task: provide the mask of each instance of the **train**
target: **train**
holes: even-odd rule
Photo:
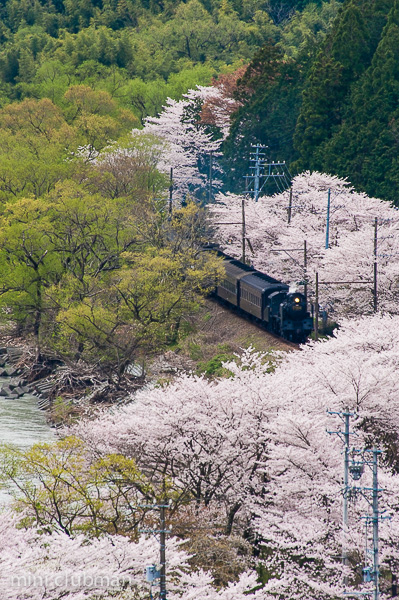
[[[307,300],[304,294],[290,291],[290,287],[286,284],[273,278],[230,256],[217,249],[217,254],[222,258],[225,269],[225,274],[218,284],[213,293],[214,297],[235,308],[244,314],[249,315],[265,327],[265,329],[289,341],[296,343],[305,343],[313,329],[313,320],[307,309]]]

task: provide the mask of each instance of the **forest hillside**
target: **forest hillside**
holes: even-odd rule
[[[48,99],[64,111],[73,87],[81,85],[110,94],[120,114],[118,135],[129,130],[132,120],[142,124],[146,117],[158,114],[168,97],[178,101],[189,89],[230,77],[230,91],[236,102],[230,135],[223,145],[227,189],[239,192],[243,187],[242,175],[247,173],[250,143],[262,143],[268,146],[271,159],[286,160],[292,174],[310,168],[349,178],[358,189],[395,202],[397,129],[397,6],[392,0],[355,0],[320,2],[285,0],[192,0],[188,2],[106,1],[66,1],[8,0],[0,8],[0,106],[26,99]],[[108,132],[108,139],[115,139],[115,132]]]

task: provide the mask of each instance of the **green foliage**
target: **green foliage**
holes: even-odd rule
[[[231,351],[229,344],[220,344],[218,347],[219,352],[213,357],[206,361],[199,362],[197,368],[197,373],[202,374],[209,378],[226,377],[231,376],[231,372],[222,365],[225,363],[236,359],[236,356]]]
[[[255,54],[244,76],[238,83],[237,98],[243,104],[233,116],[230,135],[224,146],[229,177],[228,186],[242,192],[244,176],[249,170],[245,159],[249,156],[250,144],[259,142],[268,146],[270,159],[287,161],[291,172],[308,169],[330,172],[349,178],[356,187],[370,194],[396,201],[397,173],[397,80],[397,6],[390,0],[349,0],[340,6],[336,3],[309,4],[278,28],[278,37]]]
[[[345,112],[345,120],[323,149],[324,162],[328,167],[347,174],[355,185],[369,194],[389,199],[397,203],[397,153],[398,141],[397,128],[399,92],[399,74],[397,66],[399,34],[399,13],[396,3],[389,15],[387,24],[383,31],[380,42],[375,52],[370,66],[353,88]]]
[[[225,146],[225,154],[229,162],[230,169],[233,164],[235,169],[230,172],[230,185],[242,186],[243,176],[248,173],[249,165],[243,157],[249,158],[251,144],[260,142],[267,145],[272,156],[292,160],[293,156],[292,139],[295,128],[301,93],[301,79],[297,64],[292,60],[284,57],[283,52],[275,45],[270,44],[264,46],[255,56],[243,77],[238,82],[237,98],[244,102],[233,117],[231,131]]]
[[[120,197],[115,194],[113,198],[87,191],[76,183],[63,182],[45,199],[20,199],[6,204],[0,223],[0,303],[4,318],[14,320],[35,334],[38,355],[43,341],[64,356],[98,364],[119,376],[138,351],[151,352],[177,341],[181,320],[199,307],[200,295],[212,289],[221,272],[220,260],[209,253],[199,252],[204,233],[202,215],[194,204],[176,212],[170,221],[158,205],[134,189]]]
[[[295,132],[295,144],[300,156],[296,164],[297,169],[311,168],[333,172],[350,178],[351,182],[369,193],[388,198],[392,197],[392,181],[389,174],[395,150],[395,141],[389,126],[393,116],[390,108],[392,100],[386,85],[386,76],[379,82],[375,65],[380,59],[384,69],[389,61],[386,51],[388,45],[395,54],[395,34],[388,24],[394,19],[392,11],[384,29],[392,3],[385,0],[375,2],[351,0],[343,6],[310,71],[304,87],[303,100]],[[385,71],[394,86],[397,76],[393,66]],[[382,92],[381,86],[387,90]]]
[[[3,317],[9,319],[17,321],[28,329],[32,329],[36,339],[37,349],[41,348],[39,339],[45,303],[44,290],[55,282],[59,280],[62,270],[59,258],[53,251],[52,243],[47,240],[47,232],[51,230],[50,219],[46,204],[40,200],[30,199],[22,199],[6,207],[0,221],[0,305],[3,310]]]
[[[136,507],[145,500],[154,496],[154,490],[137,468],[134,460],[117,454],[110,454],[95,459],[82,440],[71,436],[51,444],[37,444],[25,451],[7,446],[0,447],[0,478],[14,497],[16,508],[24,513],[24,521],[26,525],[33,523],[46,531],[59,530],[71,535],[81,532],[97,537],[103,533],[136,535],[139,522],[143,519],[143,512]]]
[[[120,108],[108,92],[81,85],[71,85],[63,96],[59,107],[47,99],[26,99],[19,103],[12,103],[0,110],[0,127],[3,143],[0,153],[0,198],[3,202],[0,214],[0,306],[4,320],[12,320],[34,335],[38,358],[43,342],[66,357],[98,363],[121,376],[137,351],[149,351],[176,341],[182,317],[197,309],[200,292],[206,292],[214,283],[220,269],[218,262],[198,250],[205,232],[203,217],[194,205],[176,213],[168,221],[163,198],[167,180],[157,169],[164,146],[152,136],[140,134],[127,137],[117,145],[108,145],[108,137],[121,135],[136,122],[131,112]],[[89,159],[91,155],[106,146],[93,164]],[[86,147],[81,158],[75,151],[79,145]],[[152,200],[156,193],[162,199]]]
[[[203,351],[200,345],[196,343],[192,342],[190,342],[188,346],[189,353],[191,361],[192,360],[197,361],[203,358]]]
[[[212,77],[230,65],[237,65],[242,61],[249,61],[255,52],[268,40],[278,41],[282,26],[296,9],[302,10],[308,2],[302,0],[280,0],[274,3],[263,0],[210,0],[201,2],[197,0],[160,2],[144,0],[110,0],[101,3],[94,0],[50,0],[44,4],[34,0],[6,0],[0,9],[0,88],[3,82],[5,101],[22,99],[26,97],[48,98],[58,105],[62,104],[62,99],[69,86],[81,84],[108,91],[121,107],[133,108],[138,118],[157,113],[168,96],[175,98],[197,84],[209,84]]]
[[[0,201],[31,194],[35,197],[39,197],[51,191],[59,181],[74,176],[79,165],[71,159],[79,146],[84,146],[97,151],[107,145],[110,137],[118,137],[138,122],[131,112],[118,108],[108,93],[104,91],[95,91],[86,86],[71,86],[63,98],[64,112],[50,100],[45,98],[40,100],[26,99],[22,102],[9,104],[0,110],[0,130],[3,144],[0,149]]]
[[[295,13],[282,30],[279,45],[287,56],[303,61],[309,54],[311,58],[326,35],[331,29],[341,4],[334,0],[328,2],[322,2],[321,5],[315,3],[307,4],[303,11]]]

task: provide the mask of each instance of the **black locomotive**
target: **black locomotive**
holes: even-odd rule
[[[241,311],[254,317],[264,325],[266,329],[288,340],[298,343],[304,343],[311,332],[313,328],[312,318],[307,310],[307,304],[305,296],[298,292],[293,293],[289,291],[289,286],[219,251],[218,255],[224,259],[225,274],[215,290],[215,296],[235,307]]]

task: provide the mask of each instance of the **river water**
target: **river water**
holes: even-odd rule
[[[37,397],[27,394],[17,399],[7,399],[0,396],[0,444],[12,444],[22,449],[27,448],[35,443],[42,442],[48,442],[56,440],[55,430],[46,423],[46,412],[37,408]],[[10,496],[5,489],[0,487],[0,505],[6,503],[10,500]],[[0,385],[8,381],[6,378],[0,378]]]

